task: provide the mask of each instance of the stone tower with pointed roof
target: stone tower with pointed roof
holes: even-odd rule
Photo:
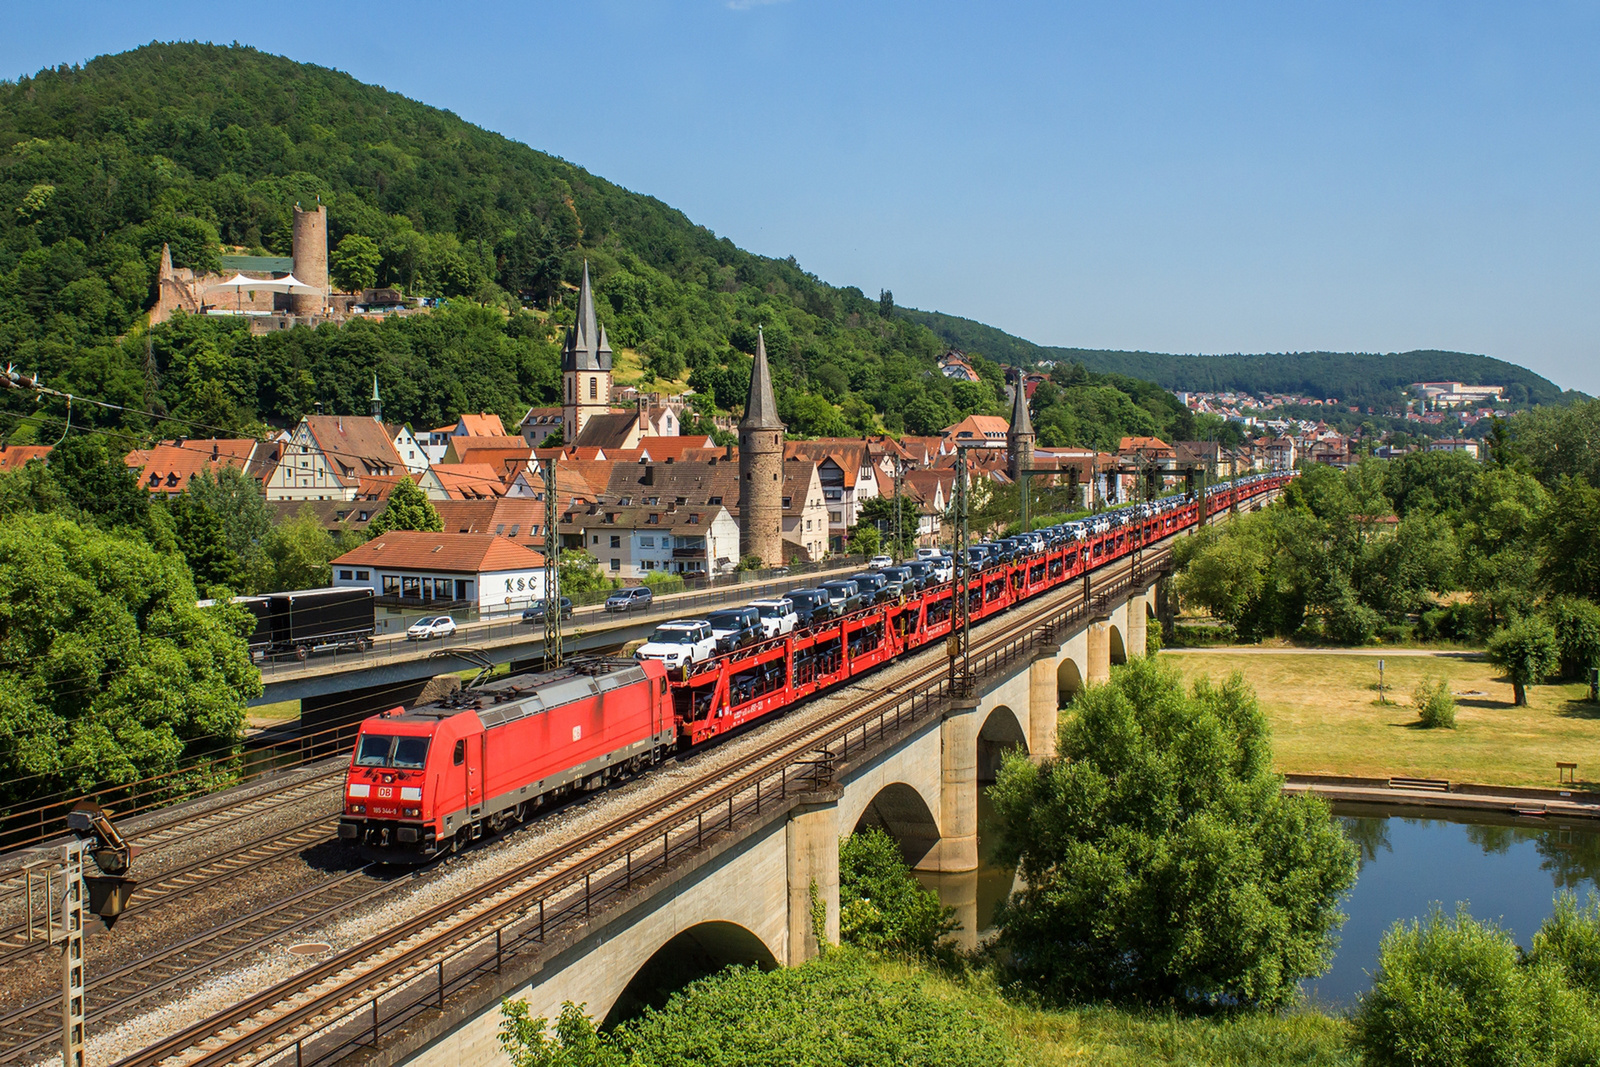
[[[1015,385],[1011,419],[1007,434],[1007,441],[1009,458],[1008,473],[1017,482],[1021,471],[1033,469],[1034,463],[1034,448],[1036,435],[1032,427],[1026,388],[1026,374],[1020,371]]]
[[[783,563],[782,507],[784,449],[783,438],[784,425],[778,417],[763,334],[759,332],[745,414],[739,425],[740,507],[740,557],[758,555],[766,566],[777,566]]]
[[[563,390],[563,436],[566,444],[574,444],[589,418],[611,412],[612,354],[604,328],[597,324],[588,265],[585,260],[575,324],[568,331],[562,362]]]

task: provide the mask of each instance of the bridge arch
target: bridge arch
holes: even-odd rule
[[[1063,657],[1057,669],[1058,702],[1060,707],[1066,707],[1073,701],[1084,684],[1083,674],[1076,661],[1070,657]]]
[[[1110,663],[1114,665],[1126,664],[1128,660],[1128,653],[1125,642],[1122,629],[1113,623],[1109,627],[1109,639]]]
[[[977,779],[980,783],[995,781],[1005,753],[1019,748],[1028,752],[1027,737],[1020,717],[1008,705],[1000,704],[991,710],[979,730],[977,740]]]
[[[875,828],[883,831],[896,841],[909,865],[915,868],[936,846],[940,837],[939,825],[930,804],[916,788],[904,782],[892,782],[877,791],[865,804],[853,823],[840,822],[841,827],[848,825],[852,833]]]
[[[608,1029],[641,1013],[647,1007],[659,1007],[674,993],[694,981],[733,965],[755,966],[765,970],[778,966],[776,955],[757,935],[738,923],[717,920],[698,923],[672,936],[643,962],[605,1010],[602,1028]],[[593,1016],[599,1016],[602,1005],[589,1004],[586,1009]]]

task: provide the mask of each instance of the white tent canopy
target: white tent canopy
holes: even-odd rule
[[[305,284],[290,274],[280,278],[263,279],[249,278],[239,273],[235,277],[208,287],[208,292],[223,289],[246,290],[295,294],[313,294],[322,292],[316,287]]]

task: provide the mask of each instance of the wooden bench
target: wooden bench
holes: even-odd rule
[[[1558,769],[1558,780],[1560,784],[1576,784],[1576,762],[1571,762],[1557,761],[1556,765]]]
[[[1405,777],[1389,777],[1388,782],[1389,788],[1398,789],[1432,791],[1448,793],[1450,789],[1450,784],[1448,780]]]

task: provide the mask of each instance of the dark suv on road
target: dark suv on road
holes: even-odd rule
[[[539,622],[545,619],[548,601],[544,599],[536,599],[523,611],[521,617],[524,622]],[[573,613],[573,604],[570,598],[562,596],[559,600],[559,618],[563,620],[571,620]]]

